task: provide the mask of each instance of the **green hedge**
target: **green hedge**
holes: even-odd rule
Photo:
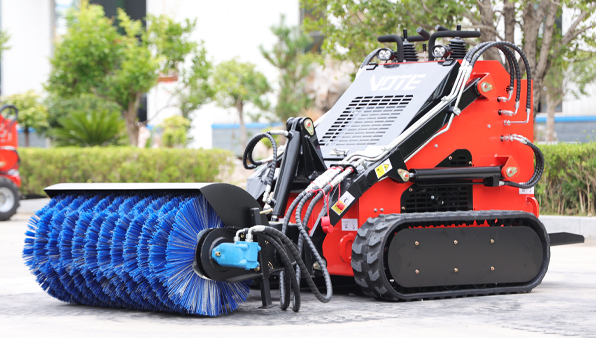
[[[22,148],[18,150],[22,160],[20,170],[23,182],[21,190],[23,194],[43,194],[43,189],[53,184],[64,182],[210,182],[230,172],[233,158],[230,152],[219,150],[163,149],[112,148]],[[543,214],[583,215],[596,216],[596,143],[545,145],[540,146],[546,159],[546,166],[544,174],[535,191]]]
[[[592,216],[596,215],[596,143],[585,143],[581,144],[569,144],[545,145],[539,146],[545,155],[546,167],[542,179],[536,188],[535,193],[541,207],[541,213],[546,214],[575,215]]]
[[[227,151],[220,150],[188,149],[144,149],[124,147],[95,147],[91,148],[19,148],[19,154],[21,158],[20,171],[22,179],[21,194],[44,194],[43,189],[48,186],[59,183],[108,182],[128,183],[133,182],[215,182],[221,174],[226,174],[232,167],[232,154]]]

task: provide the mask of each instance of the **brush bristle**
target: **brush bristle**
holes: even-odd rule
[[[223,227],[221,220],[201,194],[172,194],[141,192],[136,194],[100,193],[63,194],[55,197],[29,220],[25,237],[23,256],[25,263],[43,289],[52,296],[62,301],[93,306],[116,307],[144,310],[215,316],[234,311],[248,296],[248,282],[229,283],[206,280],[196,274],[193,269],[198,233],[203,229]]]

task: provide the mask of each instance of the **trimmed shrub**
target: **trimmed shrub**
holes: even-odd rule
[[[45,187],[59,183],[104,182],[108,183],[141,182],[209,182],[218,181],[220,177],[229,175],[232,167],[233,156],[230,152],[221,150],[165,149],[144,149],[124,147],[116,147],[104,148],[95,147],[91,148],[19,148],[21,159],[20,172],[22,179],[21,194],[42,194]],[[574,144],[540,145],[546,159],[546,168],[540,183],[536,186],[535,193],[541,207],[541,214],[581,215],[596,216],[596,143]]]
[[[534,191],[541,207],[541,213],[546,214],[577,215],[596,216],[596,143],[582,143],[575,144],[540,145],[540,148],[544,154],[546,163],[544,175]]]
[[[219,176],[230,171],[232,167],[232,153],[222,150],[186,149],[145,149],[126,147],[102,147],[80,148],[66,147],[68,148],[19,148],[19,154],[21,158],[20,171],[22,179],[21,193],[44,195],[43,188],[59,183],[108,183],[167,182],[171,183],[184,182],[210,182],[217,181]]]

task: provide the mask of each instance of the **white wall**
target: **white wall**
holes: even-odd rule
[[[216,1],[194,0],[147,0],[147,12],[155,15],[164,14],[170,15],[178,21],[197,18],[197,25],[192,38],[196,41],[204,41],[208,55],[216,64],[234,58],[243,62],[250,62],[256,64],[258,70],[264,73],[273,86],[277,80],[278,72],[262,56],[258,47],[262,45],[267,49],[277,41],[270,30],[271,26],[279,22],[280,14],[285,14],[287,25],[297,25],[299,21],[299,0],[238,0]],[[211,124],[216,123],[238,123],[234,110],[227,111],[218,107],[214,104],[209,104],[195,113],[192,132],[194,140],[193,147],[212,148]],[[148,96],[148,117],[152,118],[161,107],[165,106],[169,97],[168,88],[172,84],[160,84],[157,88],[151,91]],[[149,123],[156,126],[164,118],[176,113],[176,109],[164,109]]]
[[[591,83],[593,84],[588,85],[585,90],[588,95],[577,98],[570,95],[563,101],[563,105],[562,109],[563,115],[571,115],[575,116],[580,115],[587,115],[596,116],[596,83]]]
[[[587,96],[583,96],[579,98],[576,98],[569,94],[562,103],[562,115],[570,115],[574,116],[581,115],[596,115],[596,81],[586,87]],[[566,33],[573,22],[575,17],[580,14],[580,10],[571,10],[564,6],[562,19],[563,33]],[[585,49],[590,49],[586,44],[580,46]],[[596,30],[591,30],[583,34],[591,34]],[[596,15],[592,15],[592,19],[596,18]],[[575,86],[572,82],[569,86]]]
[[[53,19],[54,2],[50,0],[1,0],[1,28],[10,34],[10,39],[8,43],[10,49],[3,52],[1,64],[2,70],[2,95],[8,95],[25,92],[32,89],[38,92],[42,91],[51,69],[49,59],[52,53]]]

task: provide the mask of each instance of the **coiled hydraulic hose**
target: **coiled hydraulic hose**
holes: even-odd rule
[[[531,178],[527,182],[519,183],[508,181],[501,181],[500,185],[512,186],[517,188],[526,189],[530,188],[534,186],[538,183],[542,176],[544,171],[545,163],[544,157],[540,149],[526,138],[522,136],[514,134],[502,137],[502,141],[517,141],[521,143],[530,147],[534,152],[536,163],[534,172]]]
[[[297,264],[300,268],[302,272],[302,276],[306,281],[311,291],[319,301],[326,303],[330,301],[332,294],[332,288],[327,288],[327,295],[323,296],[315,284],[312,278],[308,272],[306,266],[301,258],[295,245],[287,236],[280,231],[272,227],[264,226],[254,226],[248,230],[257,233],[262,233],[278,239],[289,249],[290,253],[294,258]],[[311,249],[314,255],[318,258],[318,262],[323,261],[309,238],[306,242],[312,244]],[[330,276],[324,268],[324,273],[326,285],[331,285],[331,281]]]
[[[260,140],[264,138],[268,138],[271,143],[273,152],[273,160],[267,163],[268,171],[266,180],[265,184],[266,186],[265,191],[263,197],[263,203],[269,203],[268,198],[274,178],[275,172],[277,165],[277,145],[275,140],[269,131],[264,133],[261,133],[253,137],[248,143],[245,149],[242,160],[244,168],[249,170],[254,169],[261,165],[265,164],[267,162],[261,161],[257,161],[253,159],[252,154],[256,145]]]
[[[282,281],[280,277],[280,287],[282,284],[286,284],[287,291],[284,291],[284,298],[281,302],[280,306],[282,310],[286,310],[289,305],[289,300],[290,290],[294,293],[294,298],[293,311],[298,312],[300,308],[301,301],[300,300],[300,290],[291,260],[290,259],[283,247],[278,241],[277,237],[269,236],[263,232],[259,235],[270,243],[271,243],[280,256],[282,260],[284,266],[284,270],[287,274],[287,277]],[[291,285],[287,285],[288,282]]]
[[[521,49],[514,44],[506,41],[499,41],[497,42],[490,42],[486,43],[476,46],[470,50],[467,54],[465,58],[470,64],[470,67],[474,67],[475,64],[478,59],[484,52],[490,48],[495,47],[507,47],[512,49],[518,53],[522,59],[524,63],[527,70],[529,70],[530,68],[527,58]],[[526,107],[528,115],[531,110],[531,97],[532,93],[531,82],[531,72],[527,71],[527,94]],[[520,90],[519,85],[517,90]]]

